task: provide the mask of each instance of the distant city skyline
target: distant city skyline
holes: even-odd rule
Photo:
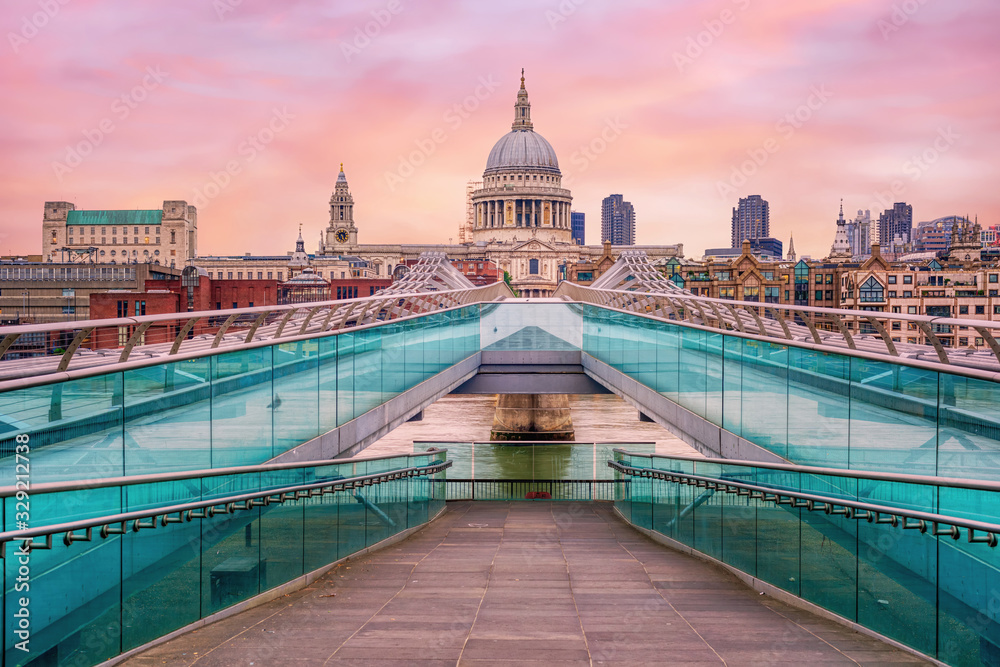
[[[891,4],[837,0],[798,6],[771,0],[725,3],[732,20],[721,22],[719,8],[696,3],[649,6],[641,2],[455,5],[442,2],[321,7],[299,1],[279,5],[182,0],[160,8],[113,1],[62,4],[41,22],[37,0],[10,0],[0,8],[7,43],[0,59],[5,105],[0,111],[0,253],[39,253],[38,215],[45,201],[71,201],[85,209],[155,209],[168,199],[197,205],[201,254],[291,251],[301,223],[308,252],[314,252],[328,219],[327,200],[342,161],[351,176],[361,243],[448,242],[465,216],[465,183],[483,173],[485,155],[511,114],[510,94],[524,66],[532,82],[535,117],[559,156],[576,212],[589,213],[587,238],[598,239],[601,201],[610,191],[624,192],[641,213],[641,243],[683,243],[688,257],[726,242],[728,214],[737,199],[759,192],[771,203],[771,236],[785,240],[794,232],[798,252],[820,258],[830,251],[832,214],[843,197],[846,212],[869,209],[874,217],[902,200],[913,206],[913,224],[952,215],[977,216],[984,229],[1000,222],[1000,200],[993,185],[1000,177],[1000,92],[982,84],[1000,69],[1000,48],[991,31],[1000,21],[1000,5],[983,0],[923,4],[897,17]],[[488,44],[477,37],[486,32],[498,37]]]

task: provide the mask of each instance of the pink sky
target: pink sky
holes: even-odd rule
[[[729,243],[731,209],[741,195],[762,194],[771,204],[771,234],[786,242],[793,232],[799,254],[827,255],[841,197],[847,212],[907,201],[918,221],[953,214],[977,215],[984,226],[1000,223],[1000,87],[999,3],[994,0],[817,0],[803,4],[776,0],[668,1],[664,0],[440,1],[348,2],[236,0],[179,0],[154,4],[122,0],[5,0],[0,7],[4,37],[0,59],[0,253],[39,253],[43,201],[67,199],[83,209],[159,208],[166,198],[199,203],[200,254],[282,253],[293,248],[300,223],[311,252],[328,220],[327,203],[342,161],[354,195],[361,243],[455,241],[464,210],[465,182],[480,177],[491,145],[509,129],[521,67],[525,67],[535,129],[552,142],[573,191],[574,209],[587,213],[587,242],[599,243],[600,200],[609,193],[622,193],[636,208],[638,243],[683,243],[689,258]],[[206,185],[229,164],[237,171],[221,189]],[[67,152],[80,145],[87,154],[77,165]],[[367,26],[374,38],[355,40]],[[268,140],[254,149],[247,137]]]

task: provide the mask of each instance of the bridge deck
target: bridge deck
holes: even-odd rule
[[[450,503],[444,516],[409,539],[368,556],[341,565],[304,590],[169,641],[125,662],[131,667],[150,665],[236,666],[364,664],[450,665],[583,664],[837,664],[920,663],[919,659],[873,639],[755,593],[732,576],[708,564],[657,545],[619,520],[608,504],[528,502]]]

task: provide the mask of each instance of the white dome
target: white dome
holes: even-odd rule
[[[515,169],[526,168],[542,169],[557,174],[561,175],[556,154],[554,150],[547,140],[532,130],[516,130],[510,132],[499,139],[489,154],[484,175]]]

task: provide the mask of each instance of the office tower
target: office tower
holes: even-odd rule
[[[769,237],[769,203],[759,195],[751,195],[740,199],[737,207],[733,209],[731,243],[733,248],[739,248],[743,240],[751,240]]]
[[[571,231],[573,244],[581,245],[585,245],[585,214],[582,212],[571,211]]]
[[[892,209],[887,209],[879,216],[878,227],[878,238],[883,249],[891,245],[899,245],[907,243],[911,240],[913,217],[912,206],[902,202],[894,204]]]
[[[614,245],[635,245],[635,214],[633,205],[629,202],[623,200],[623,196],[619,194],[611,194],[602,201],[602,243],[610,241]]]

